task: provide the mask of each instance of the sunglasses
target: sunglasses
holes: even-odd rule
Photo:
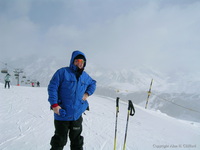
[[[86,62],[82,59],[75,59],[75,62],[78,63],[82,63],[82,64]]]

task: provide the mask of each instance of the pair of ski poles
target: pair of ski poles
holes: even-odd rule
[[[129,116],[133,116],[135,114],[135,110],[133,104],[131,100],[128,100],[128,111],[126,125],[125,134],[124,141],[123,150],[127,149],[126,148],[126,144],[127,132],[128,128]],[[118,119],[119,107],[119,97],[117,97],[116,100],[116,117],[115,126],[115,130],[114,145],[114,150],[116,150],[117,133],[117,123]]]

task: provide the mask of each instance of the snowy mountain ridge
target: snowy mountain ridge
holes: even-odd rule
[[[199,93],[200,83],[200,73],[185,73],[181,72],[175,73],[168,75],[157,70],[146,66],[141,66],[136,68],[122,69],[106,69],[93,64],[88,63],[86,69],[86,70],[94,79],[98,81],[98,86],[102,87],[106,86],[107,87],[111,87],[117,89],[121,89],[134,92],[135,91],[140,91],[145,90],[146,92],[149,88],[149,85],[152,78],[154,81],[152,90],[157,91],[168,93],[195,93],[195,94]],[[69,61],[60,59],[55,57],[38,58],[35,56],[31,56],[26,58],[20,59],[14,59],[9,62],[7,62],[9,71],[13,74],[13,70],[16,68],[23,68],[25,74],[28,78],[40,81],[42,86],[47,86],[52,76],[58,68],[69,66]],[[1,63],[0,67],[2,68],[5,66]],[[1,73],[1,81],[3,79],[3,75]],[[14,80],[14,75],[13,78]]]
[[[144,108],[146,102],[147,96],[147,92],[149,89],[151,80],[153,79],[152,92],[151,96],[150,96],[148,108],[158,110],[169,115],[177,118],[199,122],[199,112],[195,112],[198,111],[200,106],[200,95],[199,91],[200,87],[200,75],[197,73],[192,73],[184,74],[180,72],[175,73],[171,76],[164,74],[160,72],[155,69],[143,66],[136,68],[117,70],[108,69],[102,68],[93,64],[87,63],[86,71],[97,81],[97,87],[96,94],[110,97],[114,98],[118,96],[125,100],[131,99],[137,104]],[[52,57],[44,58],[37,58],[30,60],[32,59],[28,57],[24,59],[20,59],[13,60],[8,64],[8,68],[11,72],[16,67],[23,68],[27,79],[33,80],[40,81],[41,86],[47,86],[52,76],[56,70],[62,67],[68,66],[68,61]],[[15,80],[13,72],[12,75],[12,85],[15,85],[16,80]],[[3,82],[3,74],[0,74],[1,82]],[[23,82],[21,85],[25,85]],[[30,86],[29,84],[25,86]],[[186,107],[187,109],[183,108]]]

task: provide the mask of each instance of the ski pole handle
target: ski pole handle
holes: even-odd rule
[[[135,110],[133,104],[131,100],[129,100],[128,110],[130,111],[130,115],[133,116],[135,114]]]
[[[116,107],[119,107],[119,97],[117,97],[116,100]]]
[[[116,110],[118,114],[119,111],[119,97],[117,97],[116,100]]]

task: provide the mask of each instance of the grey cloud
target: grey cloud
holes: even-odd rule
[[[88,56],[90,61],[98,62],[100,65],[113,68],[131,67],[145,64],[165,70],[171,71],[180,68],[191,71],[199,69],[198,63],[200,37],[199,36],[200,30],[199,28],[200,24],[199,20],[200,16],[200,2],[198,1],[147,1],[133,1],[127,0],[122,2],[110,0],[106,2],[98,1],[62,1],[64,0],[56,1],[33,1],[29,0],[24,3],[24,1],[16,1],[12,3],[4,0],[0,2],[2,9],[0,11],[0,27],[1,33],[0,38],[1,42],[0,45],[2,54],[0,58],[19,57],[33,54],[42,55],[54,55],[61,58],[70,54],[72,50],[79,49],[84,51]]]

